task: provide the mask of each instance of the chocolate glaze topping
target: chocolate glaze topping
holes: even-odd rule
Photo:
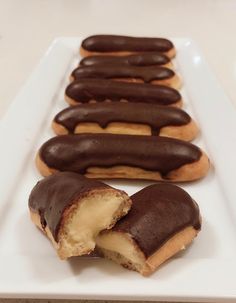
[[[134,55],[124,56],[91,56],[83,58],[80,62],[81,67],[82,66],[104,65],[120,65],[141,66],[163,65],[169,63],[170,59],[165,55],[160,53],[154,52],[150,52],[148,53],[138,54]]]
[[[109,188],[109,186],[101,182],[90,179],[88,179],[81,175],[69,172],[60,172],[45,178],[38,182],[31,192],[29,199],[29,207],[31,211],[38,212],[40,215],[42,227],[45,228],[48,226],[55,240],[57,241],[58,233],[60,226],[63,212],[79,199],[83,197],[87,193],[91,190],[99,188]]]
[[[155,103],[161,105],[168,105],[176,103],[180,101],[181,97],[180,93],[176,90],[172,88],[160,85],[155,85],[144,83],[128,83],[115,81],[104,79],[80,79],[79,81],[75,81],[70,84],[66,89],[65,94],[70,98],[78,102],[86,103],[92,100],[96,100],[98,102],[102,102],[107,100],[114,101],[118,101],[125,100],[131,102],[136,102]]]
[[[118,122],[135,123],[149,125],[152,131],[152,135],[158,135],[162,127],[167,126],[179,126],[188,124],[191,120],[190,116],[187,113],[180,109],[172,107],[161,106],[154,104],[138,103],[134,106],[131,102],[111,102],[109,103],[101,103],[83,104],[67,108],[57,114],[54,119],[55,122],[62,125],[71,133],[73,133],[77,125],[82,122],[89,122],[98,123],[100,127],[105,128],[112,122]]]
[[[109,65],[102,66],[89,66],[79,67],[75,69],[72,73],[73,79],[77,80],[85,78],[100,78],[107,79],[126,78],[124,79],[131,78],[135,78],[140,79],[147,83],[156,80],[162,80],[171,78],[175,76],[175,74],[173,70],[164,67],[160,67],[152,66],[146,67],[128,66],[130,65],[122,66],[117,65],[113,66]]]
[[[198,147],[187,142],[171,138],[157,137],[103,134],[82,134],[78,135],[66,135],[55,137],[44,143],[39,152],[40,158],[45,162],[48,167],[63,171],[71,171],[81,173],[85,173],[87,168],[94,167],[111,167],[119,165],[125,165],[133,167],[137,167],[152,171],[159,171],[163,177],[168,179],[168,173],[180,167],[185,164],[192,163],[199,160],[202,153]]]
[[[111,35],[96,35],[86,38],[82,43],[82,48],[88,51],[95,52],[104,52],[127,51],[135,51],[144,52],[149,51],[166,52],[173,48],[173,43],[167,39],[161,38],[150,38],[121,36]]]
[[[189,194],[182,189],[174,185],[168,184],[156,184],[147,187],[130,197],[133,202],[132,207],[128,214],[123,219],[119,220],[112,230],[124,233],[129,233],[136,242],[147,258],[154,253],[173,236],[188,226],[192,226],[198,231],[201,227],[199,216],[199,210],[197,204],[192,199]]]

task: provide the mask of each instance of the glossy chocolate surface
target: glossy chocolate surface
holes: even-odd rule
[[[137,51],[142,52],[151,51],[166,52],[173,48],[173,44],[170,40],[162,38],[154,38],[138,37],[134,37],[110,35],[95,35],[89,37],[82,41],[82,46],[85,50],[93,52],[105,52],[128,51]]]
[[[78,135],[66,135],[55,137],[44,143],[39,152],[40,158],[45,162],[48,167],[63,171],[71,171],[79,173],[86,173],[86,169],[92,167],[103,167],[107,168],[115,166],[123,165],[140,168],[151,171],[157,171],[161,173],[163,177],[168,179],[168,173],[180,167],[185,164],[192,163],[199,160],[202,154],[200,149],[196,146],[190,143],[171,138],[147,136],[113,135],[111,134],[80,134]]]
[[[125,56],[92,56],[83,58],[80,62],[80,66],[84,66],[105,65],[114,65],[112,66],[119,65],[140,66],[149,66],[162,65],[166,64],[170,62],[170,59],[165,55],[160,53],[152,52],[148,52],[150,53],[145,53],[141,54]]]
[[[109,188],[109,186],[101,182],[90,179],[88,179],[81,175],[69,172],[60,172],[45,178],[38,182],[31,192],[29,199],[29,206],[31,210],[40,214],[41,222],[43,228],[47,228],[45,227],[48,226],[55,240],[57,241],[58,233],[60,226],[63,212],[74,203],[79,201],[77,200],[82,197],[91,190],[99,188]]]
[[[150,66],[148,67],[126,66],[122,66],[114,65],[116,66],[107,65],[102,66],[89,66],[79,67],[74,70],[71,75],[73,79],[78,80],[85,78],[113,79],[127,79],[132,78],[139,79],[147,83],[151,82],[155,80],[162,80],[169,79],[175,76],[175,74],[173,70],[163,67]]]
[[[191,119],[187,113],[180,109],[172,107],[161,106],[154,104],[138,103],[134,106],[131,102],[112,102],[108,103],[103,103],[83,104],[66,108],[55,116],[54,121],[59,124],[64,126],[72,134],[78,124],[86,122],[98,123],[100,127],[105,128],[112,122],[138,123],[139,124],[149,125],[152,131],[152,135],[158,135],[162,127],[167,126],[181,126],[189,123]]]
[[[91,56],[83,58],[80,62],[80,66],[109,65],[113,65],[113,66],[117,65],[124,66],[122,65],[137,66],[147,66],[164,65],[170,62],[170,59],[165,55],[160,53],[154,52],[147,52],[149,53],[144,53],[140,54],[124,56]]]
[[[80,79],[79,81],[75,81],[70,84],[66,89],[65,94],[67,96],[75,101],[83,103],[87,103],[92,100],[96,100],[98,102],[102,102],[107,100],[114,101],[119,101],[123,100],[131,102],[139,102],[152,103],[162,105],[168,105],[177,103],[181,100],[181,96],[178,91],[172,88],[160,85],[155,85],[144,83],[128,83],[115,81],[104,79]]]
[[[154,253],[173,236],[188,226],[192,226],[198,231],[201,227],[199,216],[199,209],[190,196],[190,195],[180,188],[174,185],[168,184],[156,184],[147,187],[131,196],[132,203],[132,207],[128,214],[118,222],[112,230],[124,233],[129,233],[136,242],[147,258]]]

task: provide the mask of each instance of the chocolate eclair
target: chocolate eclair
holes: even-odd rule
[[[81,66],[76,68],[72,73],[70,77],[71,81],[87,78],[97,79],[95,78],[104,79],[109,79],[119,81],[137,83],[149,83],[154,85],[158,84],[168,86],[177,89],[181,88],[181,82],[179,76],[172,70],[168,68],[164,67],[149,66],[147,67],[132,66],[126,65],[127,66],[117,65],[114,66],[110,65],[97,65],[93,66]]]
[[[85,178],[86,177],[70,172],[61,172],[48,177],[38,182],[31,192],[29,199],[29,208],[32,221],[43,231],[52,242],[60,258],[65,259],[72,256],[77,256],[90,253],[95,248],[95,238],[101,230],[108,229],[115,225],[116,221],[127,213],[131,206],[131,201],[125,192],[113,188],[101,182]]]
[[[107,65],[118,66],[116,65],[122,66],[126,65],[131,66],[164,66],[169,68],[173,68],[173,64],[171,62],[170,58],[163,54],[155,52],[150,52],[146,53],[142,53],[134,55],[122,56],[108,56],[104,55],[96,56],[92,56],[83,58],[79,63],[80,66],[90,66]]]
[[[36,160],[37,166],[42,175],[46,176],[58,171],[70,171],[80,173],[92,178],[101,178],[116,179],[118,178],[131,179],[162,180],[163,181],[189,181],[198,179],[206,175],[209,168],[209,161],[205,153],[196,146],[187,142],[171,138],[147,136],[139,136],[104,134],[79,134],[77,135],[63,135],[52,138],[42,145],[38,153]]]
[[[128,214],[116,223],[112,230],[101,232],[96,239],[96,243],[99,250],[104,256],[124,266],[124,267],[138,272],[145,276],[149,275],[157,269],[157,267],[191,243],[201,229],[201,220],[198,206],[188,193],[176,186],[169,184],[155,184],[145,188],[131,196],[132,202],[132,207]]]
[[[101,103],[83,104],[67,108],[58,113],[53,120],[52,127],[57,135],[61,135],[71,133],[109,133],[118,134],[141,135],[148,135],[173,137],[187,141],[193,140],[199,131],[193,119],[185,112],[178,108],[165,106],[161,106],[154,104],[138,103],[134,106],[131,102],[115,102],[105,103]]]
[[[80,53],[82,57],[85,57],[93,55],[112,55],[121,56],[146,52],[158,52],[163,53],[170,58],[174,57],[176,52],[173,44],[170,40],[163,38],[139,37],[134,37],[114,35],[95,35],[88,37],[82,41],[80,49]]]
[[[122,101],[136,103],[146,103],[153,104],[174,106],[181,107],[182,103],[182,99],[180,93],[173,88],[161,85],[154,85],[147,83],[131,83],[114,81],[107,79],[89,79],[80,79],[79,81],[75,81],[68,85],[65,92],[65,100],[71,105],[75,105],[79,103],[85,103],[98,102],[111,101],[118,102]]]

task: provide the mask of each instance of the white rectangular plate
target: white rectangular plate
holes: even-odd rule
[[[50,243],[33,225],[30,221],[27,203],[29,194],[36,182],[41,178],[34,165],[34,157],[41,144],[53,135],[50,124],[55,114],[66,106],[63,96],[69,74],[79,61],[78,49],[81,42],[81,38],[60,38],[55,40],[29,80],[18,95],[0,125],[1,156],[0,161],[0,244],[0,297],[16,297],[86,299],[160,300],[187,301],[236,300],[236,284],[235,280],[236,266],[236,208],[235,204],[236,190],[236,163],[235,159],[236,141],[236,112],[212,74],[194,42],[188,39],[173,39],[177,49],[176,66],[184,81],[184,88],[182,92],[185,102],[185,108],[197,121],[201,129],[201,134],[195,143],[204,148],[210,157],[213,164],[211,171],[205,179],[190,184],[182,185],[199,204],[203,219],[202,231],[194,242],[188,249],[169,261],[150,277],[145,278],[134,272],[126,270],[107,260],[75,258],[68,261],[60,261]],[[109,183],[126,190],[130,195],[150,183],[145,182],[116,181]]]

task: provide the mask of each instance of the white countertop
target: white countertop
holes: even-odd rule
[[[155,0],[67,0],[20,0],[0,0],[0,78],[1,82],[0,97],[0,118],[1,118],[16,94],[27,79],[53,39],[59,36],[86,36],[98,33],[107,33],[143,36],[184,37],[190,37],[196,41],[209,64],[227,94],[236,107],[236,40],[235,36],[236,22],[236,0],[167,0],[163,1]],[[18,302],[36,302],[33,300],[20,301]],[[2,303],[8,301],[0,299]]]

